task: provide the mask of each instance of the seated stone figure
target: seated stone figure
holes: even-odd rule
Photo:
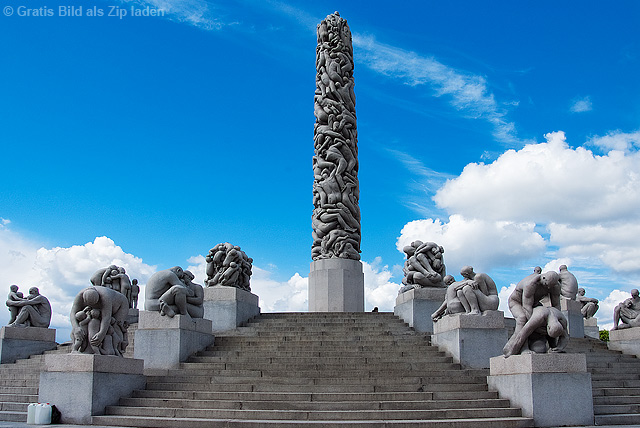
[[[561,265],[559,268],[559,282],[561,290],[561,296],[567,299],[572,300],[576,300],[576,297],[578,289],[578,283],[576,278],[568,269],[566,265]]]
[[[432,314],[432,319],[436,321],[446,314],[465,313],[472,315],[477,315],[489,310],[497,310],[499,305],[499,300],[497,288],[494,281],[485,273],[474,273],[472,266],[466,266],[461,269],[461,275],[465,278],[461,281],[449,283],[445,300],[438,310]],[[445,278],[451,277],[448,274]]]
[[[445,295],[445,299],[441,305],[431,316],[432,320],[436,322],[441,318],[446,315],[458,313],[464,313],[465,309],[457,295],[458,291],[467,284],[467,280],[456,282],[454,277],[451,275],[445,275],[444,282],[447,286],[447,291]]]
[[[636,289],[631,289],[631,298],[629,298],[617,305],[614,309],[614,325],[612,329],[613,330],[624,328],[636,327],[640,327],[640,292]],[[622,321],[622,324],[618,324]]]
[[[412,242],[410,246],[405,246],[403,250],[407,256],[403,269],[405,275],[402,282],[405,286],[412,285],[416,288],[427,287],[445,287],[443,279],[446,275],[446,268],[443,259],[444,248],[433,242],[428,242],[424,243],[420,240]]]
[[[185,280],[185,272],[179,266],[157,272],[150,277],[146,285],[145,300],[145,310],[150,311],[158,311],[163,315],[173,317],[177,313],[183,315],[191,316],[195,318],[202,318],[199,308],[203,306],[203,297],[198,294],[198,287],[190,282],[194,274],[188,273]]]
[[[581,312],[584,318],[587,319],[592,318],[599,308],[598,304],[599,302],[596,298],[589,298],[585,296],[585,288],[579,288],[577,292],[576,300],[582,304]]]
[[[106,287],[98,286],[93,286],[84,289],[76,296],[72,304],[70,319],[72,327],[71,337],[73,341],[72,352],[122,356],[124,349],[121,338],[126,337],[127,331],[126,319],[128,314],[129,307],[127,298],[122,294]]]
[[[50,303],[46,297],[40,294],[37,287],[33,287],[29,289],[29,296],[20,300],[8,300],[6,304],[10,307],[15,307],[20,308],[14,320],[9,326],[27,327],[27,326],[49,328],[52,313]]]
[[[567,328],[567,320],[560,310],[553,307],[537,306],[533,308],[531,316],[524,325],[518,332],[513,334],[503,349],[503,354],[507,357],[528,352],[540,353],[555,352],[562,352],[567,345],[569,340]]]

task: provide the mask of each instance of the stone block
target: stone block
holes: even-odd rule
[[[573,338],[584,338],[584,318],[581,312],[582,304],[578,301],[561,298],[560,303],[561,311],[567,319],[569,336]]]
[[[165,370],[176,367],[194,353],[214,343],[214,337],[210,320],[193,318],[181,315],[176,315],[172,318],[160,315],[160,312],[141,311],[139,315],[139,323],[135,335],[134,357],[143,360],[145,369]]]
[[[399,294],[396,299],[396,304],[394,308],[394,314],[406,322],[418,332],[433,332],[433,323],[431,316],[440,306],[444,301],[446,293],[446,288],[418,288]]]
[[[309,276],[309,312],[364,312],[364,276],[362,268],[362,263],[358,260],[335,258],[312,261]]]
[[[212,321],[212,331],[217,332],[231,330],[245,324],[246,322],[260,314],[259,301],[258,296],[250,292],[234,287],[222,286],[204,287],[204,318]]]
[[[634,355],[640,359],[640,327],[627,328],[609,331],[609,336],[608,349],[614,350],[622,352],[626,354]]]
[[[502,311],[487,311],[481,315],[456,314],[444,316],[433,325],[434,331],[431,337],[432,343],[453,357],[454,361],[468,368],[489,368],[491,358],[502,354],[502,350],[508,339],[507,332],[504,322],[504,315]]]
[[[586,337],[594,338],[595,339],[599,339],[599,329],[596,318],[593,317],[588,319],[584,319],[584,333]]]
[[[127,319],[127,321],[129,325],[140,322],[139,321],[139,310],[136,308],[129,308]]]
[[[0,330],[0,363],[13,363],[19,359],[27,358],[33,355],[41,354],[46,351],[56,349],[57,345],[55,341],[55,329],[36,327],[17,327],[3,326]]]
[[[62,414],[62,423],[69,424],[90,424],[92,416],[104,414],[106,406],[117,404],[121,397],[131,396],[132,391],[145,388],[146,382],[143,372],[143,361],[115,356],[87,354],[55,354],[45,356],[44,369],[40,374],[40,381],[38,401],[56,405]]]
[[[589,426],[594,424],[593,402],[591,376],[586,370],[586,356],[582,354],[522,354],[506,358],[502,356],[491,358],[490,363],[490,376],[487,377],[489,388],[498,392],[501,398],[510,399],[513,406],[521,408],[525,417],[533,418],[536,427],[548,427],[585,425]]]

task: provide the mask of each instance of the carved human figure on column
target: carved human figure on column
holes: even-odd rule
[[[586,297],[585,294],[586,293],[584,288],[578,288],[576,300],[582,304],[581,312],[584,318],[587,319],[592,318],[599,308],[598,301],[597,299],[593,298]]]

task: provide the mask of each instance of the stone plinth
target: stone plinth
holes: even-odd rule
[[[615,330],[610,330],[609,337],[608,348],[612,350],[620,351],[626,354],[634,355],[640,359],[640,327],[630,327],[632,328],[627,328]]]
[[[504,315],[502,311],[487,311],[481,315],[457,314],[447,315],[433,324],[432,344],[436,345],[453,357],[454,361],[470,368],[490,368],[490,358],[501,355],[508,338],[504,322]]]
[[[3,326],[0,330],[0,363],[13,363],[18,359],[27,358],[32,355],[41,354],[46,351],[54,349],[58,346],[55,340],[55,329],[36,327],[17,327]]]
[[[120,398],[131,395],[133,390],[144,389],[146,382],[143,372],[143,360],[132,359],[116,356],[72,353],[68,354],[46,355],[44,361],[44,369],[40,374],[40,380],[38,402],[49,403],[58,407],[62,416],[62,423],[69,424],[91,424],[91,416],[104,414],[106,406],[117,404]]]
[[[214,343],[214,338],[210,320],[193,318],[183,315],[176,315],[172,318],[162,315],[158,312],[146,311],[140,311],[138,327],[135,333],[134,357],[144,360],[145,373],[150,374],[176,367],[194,353],[199,351]]]
[[[560,303],[561,311],[567,319],[569,336],[573,338],[584,338],[584,318],[581,312],[582,304],[578,301],[561,298]]]
[[[259,301],[258,296],[249,292],[236,287],[220,286],[204,287],[204,318],[212,321],[212,330],[215,332],[230,330],[237,328],[256,316],[260,314]]]
[[[593,403],[591,377],[586,368],[586,356],[582,354],[532,354],[514,355],[507,358],[503,356],[490,358],[490,376],[487,377],[489,389],[498,391],[500,397],[510,399],[513,407],[520,407],[525,417],[533,418],[536,427],[577,426],[589,426],[594,424]]]
[[[596,339],[599,339],[599,328],[597,324],[597,319],[593,317],[588,319],[584,319],[584,334],[587,338],[588,337]]]
[[[312,261],[309,276],[309,312],[364,312],[364,276],[362,268],[362,263],[358,260],[335,258]]]
[[[433,332],[433,322],[431,316],[441,305],[444,301],[446,293],[446,288],[418,288],[399,294],[396,299],[396,304],[394,308],[394,314],[406,322],[418,332]]]
[[[136,308],[129,308],[127,319],[128,324],[130,325],[139,322],[139,310]]]

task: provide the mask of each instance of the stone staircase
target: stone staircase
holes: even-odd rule
[[[29,403],[33,403],[38,401],[38,394],[40,370],[43,363],[44,355],[35,355],[25,359],[21,359],[11,364],[0,364],[0,421],[22,422],[26,422],[27,416],[27,407]],[[47,351],[46,354],[55,353],[65,353],[70,352],[70,346],[65,346],[59,345],[56,350]]]
[[[572,338],[567,348],[567,352],[586,353],[587,367],[592,377],[592,388],[594,403],[595,425],[625,425],[640,424],[640,359],[630,355],[625,355],[617,351],[608,350],[606,343],[599,340],[590,338],[578,339]]]
[[[34,355],[26,359],[21,359],[11,364],[0,364],[0,421],[19,422],[26,422],[27,418],[27,410],[28,404],[38,402],[39,381],[40,371],[42,367],[45,354],[65,353],[69,353],[71,349],[70,343],[59,344],[56,350],[47,351],[43,354],[39,355]],[[125,353],[125,357],[133,358],[133,337],[138,324],[133,324],[129,327],[130,345]]]
[[[415,332],[391,313],[287,313],[283,314],[263,314],[247,326],[225,335],[217,335],[215,345],[195,355],[165,376],[149,376],[146,390],[135,391],[131,397],[121,399],[119,405],[108,407],[105,415],[93,417],[93,424],[138,427],[290,427],[299,426],[399,427],[454,426],[460,428],[505,427],[533,427],[533,420],[521,417],[521,411],[488,390],[486,380],[487,370],[465,370],[429,343],[429,337]]]

